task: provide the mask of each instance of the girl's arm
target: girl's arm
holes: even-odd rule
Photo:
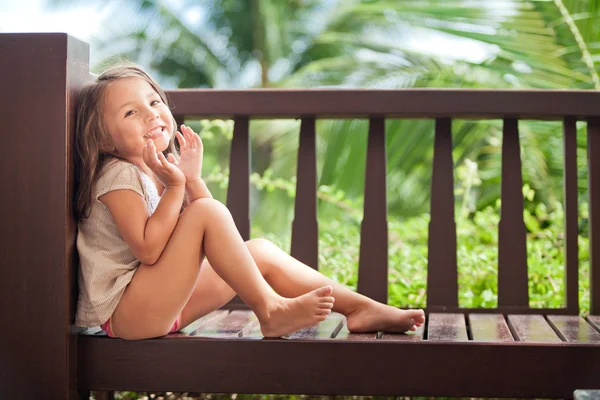
[[[157,152],[153,142],[149,140],[143,151],[142,157],[144,162],[151,170],[165,188],[158,205],[153,214],[151,215],[142,196],[131,190],[118,190],[109,192],[99,198],[109,209],[121,234],[136,258],[145,264],[152,265],[157,262],[166,246],[170,237],[176,226],[184,197],[186,178],[183,172],[175,165],[169,162],[161,152]]]
[[[213,197],[206,184],[203,179],[199,179],[195,181],[188,181],[186,184],[186,193],[188,204],[197,199],[204,198],[213,198]]]
[[[144,198],[132,190],[117,190],[106,193],[99,198],[108,208],[121,234],[136,258],[146,265],[152,265],[157,262],[165,248],[178,220],[179,214],[185,191],[185,184],[165,187],[159,205],[151,216]]]

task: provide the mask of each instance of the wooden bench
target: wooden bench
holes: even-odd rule
[[[3,188],[0,226],[2,281],[0,308],[4,321],[1,344],[0,389],[6,398],[85,398],[91,391],[138,390],[249,393],[510,397],[572,397],[574,390],[600,387],[600,233],[600,117],[600,93],[592,91],[346,90],[252,90],[242,91],[170,90],[178,120],[188,117],[222,117],[235,119],[228,204],[244,238],[249,238],[249,187],[248,128],[250,117],[301,118],[298,185],[291,253],[310,265],[317,265],[315,118],[369,118],[364,219],[362,223],[358,291],[383,302],[387,299],[387,234],[384,118],[432,118],[436,119],[427,290],[427,323],[417,334],[349,334],[341,315],[333,315],[320,326],[293,334],[287,339],[262,339],[253,315],[236,303],[203,318],[180,333],[152,340],[126,341],[91,334],[79,335],[73,325],[77,281],[76,224],[73,217],[75,100],[79,89],[90,79],[88,45],[64,34],[0,34],[0,74],[2,129],[5,150],[0,170]],[[451,118],[504,119],[502,217],[499,227],[499,306],[494,309],[465,309],[458,306],[451,127]],[[518,122],[519,118],[564,120],[566,229],[566,308],[534,309],[529,307]],[[575,121],[588,121],[591,284],[591,316],[578,317],[577,191]]]

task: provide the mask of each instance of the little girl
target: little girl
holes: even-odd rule
[[[77,143],[79,183],[76,207],[78,218],[77,248],[80,256],[79,295],[76,317],[76,326],[100,326],[111,338],[140,339],[161,336],[178,330],[227,303],[237,293],[256,314],[264,337],[279,337],[322,322],[332,310],[346,315],[348,329],[353,332],[381,331],[402,332],[415,329],[424,322],[423,310],[402,310],[376,302],[337,283],[293,258],[265,239],[243,241],[227,208],[213,198],[202,178],[203,144],[198,135],[183,124],[178,132],[164,92],[144,71],[134,65],[121,65],[107,70],[81,92],[77,124]],[[173,145],[176,137],[181,153]]]

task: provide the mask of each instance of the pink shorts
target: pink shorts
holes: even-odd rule
[[[106,332],[108,336],[112,338],[116,338],[116,337],[113,332],[112,327],[112,317],[105,322],[105,323],[101,325],[101,329]],[[176,332],[179,331],[181,323],[181,313],[176,320],[173,326],[169,332],[170,333]]]

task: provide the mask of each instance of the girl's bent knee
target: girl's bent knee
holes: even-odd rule
[[[227,207],[219,201],[212,198],[203,198],[192,201],[187,207],[185,211],[189,210],[189,212],[197,212],[201,214],[208,215],[223,215],[230,216],[231,214]]]
[[[252,252],[252,250],[257,251],[261,251],[270,250],[275,246],[270,240],[263,238],[255,238],[247,241],[247,245]]]

